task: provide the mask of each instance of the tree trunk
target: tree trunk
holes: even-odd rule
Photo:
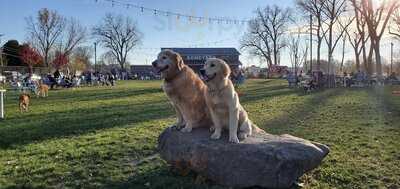
[[[355,55],[356,67],[357,71],[360,71],[360,53],[359,55],[358,50],[355,49]]]
[[[372,62],[373,55],[374,49],[373,51],[373,46],[372,43],[369,51],[369,54],[367,59],[367,63],[368,67],[367,65],[368,69],[367,72],[369,76],[372,76],[373,74],[373,70],[374,72]]]
[[[376,72],[379,79],[380,81],[382,78],[382,65],[380,53],[380,43],[381,42],[377,41],[376,42],[374,45],[375,56],[376,64]]]
[[[28,63],[29,74],[30,78],[33,74],[33,66],[29,64]]]

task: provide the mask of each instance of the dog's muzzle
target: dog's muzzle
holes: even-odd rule
[[[208,82],[212,80],[216,77],[216,74],[215,74],[211,76],[207,75],[205,70],[203,69],[200,70],[201,79],[206,82]]]

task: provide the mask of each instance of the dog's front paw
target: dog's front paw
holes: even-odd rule
[[[221,135],[222,134],[214,132],[211,136],[211,139],[216,140],[220,139]]]
[[[210,127],[209,130],[210,132],[214,132],[215,131],[215,127]]]
[[[190,133],[192,130],[192,128],[190,127],[183,127],[185,128],[181,129],[181,132],[186,133]]]
[[[237,136],[232,136],[234,137],[229,137],[229,142],[234,143],[239,143],[239,140]]]
[[[249,135],[247,133],[243,132],[241,132],[240,134],[239,132],[238,138],[242,140],[246,139]]]

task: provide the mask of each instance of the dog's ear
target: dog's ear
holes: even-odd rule
[[[183,69],[184,65],[183,60],[180,54],[175,52],[173,53],[173,57],[176,62],[177,68],[179,71]]]
[[[223,61],[221,61],[222,73],[224,77],[224,78],[228,78],[230,76],[231,72],[231,70],[227,63],[226,63]]]

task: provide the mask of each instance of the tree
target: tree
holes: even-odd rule
[[[62,45],[63,53],[67,55],[70,55],[78,45],[82,44],[86,39],[86,28],[82,26],[81,25],[77,20],[71,18],[71,19],[68,20],[65,31],[64,32],[62,41],[59,43]]]
[[[96,26],[92,28],[92,33],[100,44],[102,44],[105,48],[109,49],[112,54],[117,60],[121,67],[121,69],[125,69],[127,58],[128,53],[136,46],[140,43],[142,37],[135,23],[128,17],[124,17],[120,15],[107,14],[103,19],[101,23]]]
[[[397,11],[393,14],[392,21],[392,25],[390,29],[389,27],[389,33],[395,37],[396,38],[400,40],[400,12],[399,10]]]
[[[291,37],[289,41],[288,48],[289,46],[289,53],[292,66],[294,69],[295,77],[297,78],[299,68],[303,65],[305,64],[307,55],[308,47],[301,47],[301,43],[300,32],[299,32],[296,37]]]
[[[333,63],[333,54],[336,48],[338,43],[343,36],[343,35],[348,27],[352,22],[354,19],[353,17],[349,22],[345,24],[341,23],[341,22],[340,18],[345,11],[346,5],[347,0],[326,0],[322,2],[322,12],[325,16],[326,18],[323,23],[327,29],[325,30],[323,26],[322,29],[324,33],[324,38],[328,48],[328,74],[330,74],[330,67]],[[334,27],[337,26],[340,25],[340,27]]]
[[[91,67],[91,63],[90,59],[92,58],[92,52],[90,47],[78,47],[73,51],[72,56],[72,61],[69,65],[68,63],[68,69],[75,73],[79,71],[84,71],[90,68]]]
[[[69,56],[64,53],[60,51],[56,51],[54,60],[52,62],[53,65],[57,70],[68,64],[69,60]]]
[[[313,17],[314,21],[311,33],[316,36],[317,40],[317,68],[315,68],[319,71],[321,67],[321,50],[322,44],[324,37],[324,32],[322,31],[323,23],[325,19],[323,12],[323,4],[324,0],[297,0],[297,5],[304,11],[306,15],[310,15]]]
[[[369,39],[369,35],[366,23],[365,18],[364,18],[360,8],[362,3],[358,0],[350,0],[350,2],[352,6],[354,11],[356,31],[352,33],[347,31],[347,35],[349,35],[350,41],[356,54],[356,61],[361,59],[360,56],[361,52],[362,54],[362,58],[365,71],[369,74],[372,74],[372,61],[373,49],[371,48],[369,49],[369,53],[367,57],[367,48],[366,50],[367,43]]]
[[[383,36],[386,30],[389,21],[394,12],[398,9],[400,3],[396,0],[381,1],[378,5],[374,5],[373,0],[361,0],[361,2],[357,4],[356,8],[360,11],[365,20],[370,38],[370,48],[375,52],[375,56],[376,70],[379,79],[382,79],[382,61],[380,53],[380,43]],[[371,53],[369,57],[373,57]]]
[[[269,66],[273,65],[279,65],[281,50],[286,46],[284,39],[285,32],[287,31],[288,25],[292,18],[291,9],[283,9],[275,5],[271,7],[269,5],[263,9],[258,8],[255,12],[257,17],[253,19],[249,25],[248,33],[245,34],[245,36],[241,42],[241,47],[249,49],[251,53],[265,58],[267,61]]]
[[[28,44],[24,44],[21,49],[20,52],[20,57],[23,62],[28,65],[30,75],[34,74],[33,73],[33,66],[38,64],[42,62],[43,60],[43,59],[37,50],[33,48],[29,45]]]
[[[47,67],[49,64],[50,52],[54,46],[56,42],[61,36],[66,22],[65,18],[64,18],[55,11],[51,11],[45,8],[39,11],[35,20],[32,16],[26,19],[27,20],[29,35],[32,44],[39,49],[41,54],[44,59],[44,63]]]

